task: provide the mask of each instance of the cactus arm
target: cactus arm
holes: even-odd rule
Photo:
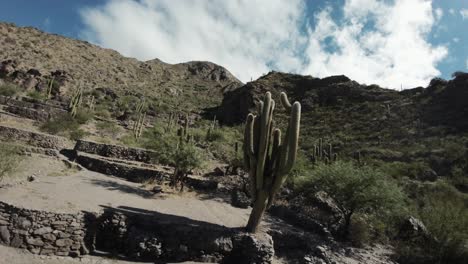
[[[292,107],[287,97],[287,96],[283,91],[280,95],[280,99],[282,104],[285,109],[289,111],[290,109],[291,111],[291,107]]]
[[[300,128],[301,106],[298,102],[295,102],[292,107],[292,110],[290,120],[290,124],[288,130],[288,157],[287,162],[281,173],[282,174],[286,174],[290,172],[295,162],[297,155],[298,143]]]

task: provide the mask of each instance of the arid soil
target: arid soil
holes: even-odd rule
[[[98,212],[105,207],[127,207],[145,209],[162,213],[186,217],[196,220],[232,227],[244,226],[248,218],[249,210],[236,208],[227,203],[222,202],[221,198],[207,197],[190,192],[180,194],[167,188],[170,193],[154,194],[142,185],[86,170],[78,171],[69,169],[60,161],[38,156],[33,156],[23,161],[22,169],[9,181],[13,184],[5,188],[0,188],[0,200],[20,207],[32,209],[64,213],[73,213],[81,211]],[[36,179],[32,182],[26,181],[27,176],[36,174]],[[28,164],[35,164],[29,167]]]

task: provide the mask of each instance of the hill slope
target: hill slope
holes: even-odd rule
[[[242,83],[237,79],[226,69],[213,63],[197,61],[177,64],[169,64],[156,59],[144,62],[131,58],[124,57],[114,50],[102,48],[86,42],[46,33],[31,27],[18,27],[8,23],[0,23],[0,43],[2,50],[0,57],[4,71],[9,69],[15,82],[25,85],[27,89],[41,89],[53,73],[57,79],[64,79],[58,96],[66,96],[70,94],[70,90],[81,84],[88,90],[99,88],[110,88],[118,95],[129,93],[153,98],[169,108],[173,108],[178,105],[183,109],[191,108],[196,111],[206,106],[214,106],[222,99],[222,90],[240,86]],[[34,77],[36,81],[27,82],[30,77]],[[184,104],[190,101],[190,105]]]

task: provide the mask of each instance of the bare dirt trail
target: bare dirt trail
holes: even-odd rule
[[[98,212],[105,207],[117,208],[122,207],[148,210],[160,213],[185,217],[195,220],[231,227],[241,227],[247,222],[250,210],[235,208],[229,204],[213,197],[204,197],[191,192],[186,192],[182,194],[154,194],[150,191],[143,188],[141,184],[133,183],[117,178],[86,170],[79,171],[66,169],[65,165],[58,160],[37,156],[33,156],[22,162],[21,174],[14,177],[16,183],[0,189],[0,200],[24,208],[64,213],[75,213],[81,211]],[[19,184],[18,180],[25,179],[32,174],[36,174],[37,180],[30,182],[22,180]]]
[[[26,250],[8,247],[0,245],[0,264],[75,264],[79,263],[94,264],[132,264],[136,263],[143,264],[155,263],[153,262],[133,262],[127,261],[101,257],[93,256],[88,255],[81,258],[77,258],[75,259],[67,257],[47,256],[35,255]],[[199,264],[202,262],[182,262],[178,264]]]

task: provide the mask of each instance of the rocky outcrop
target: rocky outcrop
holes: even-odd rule
[[[251,201],[247,195],[242,191],[238,189],[234,189],[231,193],[231,205],[235,207],[242,208],[247,208],[251,205]]]
[[[153,159],[156,155],[156,152],[144,149],[128,147],[121,146],[108,144],[99,143],[88,141],[82,140],[78,140],[75,146],[74,150],[77,151],[112,158],[124,160],[134,161],[146,163],[154,163]]]
[[[59,150],[70,147],[70,141],[64,138],[41,133],[18,129],[1,125],[0,128],[0,139],[6,141],[23,143],[31,146],[48,149],[52,149]]]
[[[192,74],[202,78],[202,79],[215,81],[219,82],[223,82],[236,83],[239,87],[242,83],[232,75],[229,71],[222,67],[216,64],[210,62],[198,61],[192,61],[190,62],[184,63],[181,65],[186,65],[188,71]]]
[[[334,201],[324,192],[317,192],[310,201],[301,196],[298,196],[288,201],[284,200],[279,201],[270,208],[269,212],[274,215],[293,225],[323,236],[326,237],[330,237],[333,235],[340,235],[344,224],[344,214],[336,205]]]
[[[76,257],[88,253],[84,240],[87,226],[84,214],[80,213],[76,214],[61,214],[18,208],[0,201],[0,242],[5,245],[29,250],[32,254],[67,256]]]

